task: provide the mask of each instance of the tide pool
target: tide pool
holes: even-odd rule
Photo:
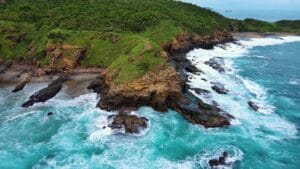
[[[21,108],[21,104],[33,93],[47,85],[43,83],[31,84],[19,93],[10,93],[13,87],[0,89],[0,168],[6,169],[41,168],[80,168],[105,169],[122,168],[127,169],[185,168],[190,169],[209,168],[208,161],[218,157],[225,151],[229,153],[230,166],[222,166],[221,168],[265,169],[274,168],[297,169],[300,164],[300,137],[299,133],[300,123],[300,37],[271,37],[260,39],[242,39],[237,42],[218,46],[211,50],[195,49],[187,54],[188,59],[205,73],[200,75],[190,74],[190,86],[210,90],[210,95],[196,95],[206,102],[216,101],[221,108],[236,118],[231,121],[231,126],[226,128],[206,129],[201,126],[190,124],[179,114],[173,111],[166,113],[157,112],[150,108],[144,107],[133,113],[149,118],[149,128],[139,135],[127,135],[104,128],[109,122],[108,117],[117,112],[108,112],[96,108],[98,96],[92,93],[79,96],[74,98],[66,94],[65,89],[52,99],[44,103],[39,103],[30,108]],[[226,73],[220,73],[203,63],[214,57],[224,57]],[[229,91],[229,95],[219,95],[211,89],[212,82],[222,83]],[[259,103],[260,108],[258,112],[251,110],[246,102],[251,100]],[[47,112],[54,112],[53,116],[47,117]]]

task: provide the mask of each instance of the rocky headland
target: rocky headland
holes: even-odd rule
[[[112,125],[115,128],[120,125],[125,126],[126,132],[132,133],[136,133],[140,127],[144,129],[145,125],[143,117],[131,116],[130,112],[136,110],[142,106],[150,106],[155,110],[161,112],[166,112],[170,109],[178,112],[185,118],[192,123],[199,124],[207,128],[221,127],[230,125],[231,116],[225,112],[215,104],[209,104],[204,102],[192,94],[189,90],[195,90],[198,94],[209,92],[202,89],[191,89],[188,84],[188,73],[204,73],[191,64],[185,55],[189,51],[195,48],[200,48],[211,49],[215,45],[235,41],[229,32],[224,31],[222,32],[216,32],[210,36],[203,36],[185,33],[177,36],[168,44],[163,46],[164,50],[160,52],[162,56],[168,58],[168,64],[162,65],[150,70],[141,77],[126,83],[120,84],[116,84],[109,69],[99,69],[100,75],[90,83],[87,87],[100,95],[100,100],[96,107],[109,111],[115,111],[120,113],[114,117]],[[52,61],[50,67],[40,68],[32,66],[29,68],[23,65],[23,67],[32,72],[31,75],[38,76],[48,74],[66,73],[75,72],[80,65],[80,60],[85,57],[85,53],[87,49],[76,46],[66,45],[55,46],[48,44],[46,56],[50,57]],[[39,102],[44,102],[53,97],[61,90],[63,84],[67,79],[66,74],[51,82],[47,87],[37,92],[28,99],[21,107],[28,107]],[[14,92],[16,92],[23,89],[30,79],[28,78],[17,85]],[[216,90],[223,94],[227,93],[226,89],[222,88],[221,84],[216,84]],[[11,67],[17,68],[11,65],[13,63],[10,62],[1,64],[4,71]],[[72,63],[65,59],[66,53],[75,59]],[[221,65],[221,60],[217,58],[216,64]]]
[[[115,85],[108,71],[103,71],[101,75],[90,84],[88,88],[91,89],[100,94],[101,98],[98,104],[98,107],[110,111],[117,111],[123,114],[137,109],[141,106],[149,106],[158,111],[165,112],[169,109],[175,110],[181,114],[189,121],[196,124],[200,124],[207,128],[216,127],[221,127],[230,125],[229,121],[232,117],[215,105],[208,104],[196,97],[189,91],[189,87],[186,83],[188,79],[187,73],[201,73],[201,70],[199,70],[190,63],[185,57],[185,53],[194,48],[201,47],[207,49],[211,49],[214,45],[234,41],[233,37],[227,32],[218,32],[210,36],[204,36],[184,34],[176,37],[170,44],[165,46],[165,52],[168,56],[170,64],[169,66],[165,66],[155,70],[150,71],[140,78],[126,84],[120,85]],[[206,91],[199,89],[195,89],[199,92]]]

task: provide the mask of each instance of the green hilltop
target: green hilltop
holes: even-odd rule
[[[51,46],[73,45],[70,47],[61,47],[61,51],[64,55],[64,62],[72,63],[79,59],[74,57],[78,50],[85,53],[85,57],[80,59],[80,65],[86,67],[94,67],[107,68],[111,72],[116,83],[124,83],[141,76],[151,69],[155,69],[158,66],[164,66],[167,62],[167,58],[161,56],[161,51],[163,51],[163,47],[178,35],[185,33],[204,35],[209,35],[218,30],[239,31],[272,32],[300,32],[299,21],[281,21],[274,23],[270,23],[251,19],[247,19],[243,21],[228,19],[213,11],[190,4],[171,0],[63,0],[53,0],[49,1],[45,0],[6,0],[0,2],[0,60],[15,60],[23,63],[32,64],[36,64],[42,67],[52,67],[51,59],[48,55],[48,51]],[[55,66],[63,67],[62,60]]]

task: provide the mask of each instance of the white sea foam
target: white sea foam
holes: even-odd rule
[[[228,153],[228,157],[225,162],[229,165],[221,165],[216,167],[216,168],[223,169],[229,169],[233,168],[235,162],[237,161],[241,161],[243,158],[244,154],[239,148],[232,146],[225,146],[223,147],[218,147],[212,150],[208,150],[203,154],[195,156],[195,161],[199,160],[201,168],[210,168],[209,163],[210,160],[215,159],[219,159],[219,157],[223,155],[224,151]],[[199,159],[200,157],[200,161]]]
[[[91,134],[90,133],[89,140],[89,141],[93,142],[97,142],[99,141],[104,137],[108,136],[112,134],[112,129],[110,127],[106,127],[104,128],[94,132]]]
[[[25,113],[16,115],[8,118],[5,122],[8,122],[16,120],[20,118],[24,118],[25,117],[33,114],[37,112],[34,111],[32,111]]]
[[[289,84],[294,85],[299,85],[300,83],[300,79],[296,79],[294,78],[289,80]]]
[[[197,95],[194,91],[193,93],[198,97],[208,102],[216,101],[222,109],[236,117],[235,121],[231,121],[232,124],[241,124],[247,122],[254,126],[264,126],[274,131],[278,131],[283,136],[291,137],[297,133],[295,125],[288,122],[276,115],[271,113],[276,109],[268,100],[268,91],[258,84],[248,79],[242,77],[238,75],[238,70],[234,64],[234,58],[247,56],[251,48],[259,46],[279,45],[285,43],[300,41],[300,37],[295,37],[292,36],[286,37],[277,38],[273,37],[252,39],[248,40],[240,40],[236,43],[230,43],[223,45],[216,46],[213,50],[195,49],[187,54],[187,58],[198,68],[204,72],[203,74],[189,74],[189,83],[192,87],[206,89],[212,93],[208,95]],[[222,57],[225,61],[226,73],[220,73],[204,63],[214,57]],[[229,95],[220,95],[211,89],[212,85],[212,82],[217,82],[223,84],[229,91]],[[252,111],[246,103],[251,100],[258,104],[260,113],[271,116],[260,116]],[[278,121],[279,123],[273,125],[273,121]],[[258,57],[266,59],[263,55]],[[290,83],[295,84],[295,81],[290,81]]]

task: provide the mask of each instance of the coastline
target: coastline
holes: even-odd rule
[[[300,36],[300,33],[296,33],[282,32],[264,32],[266,33],[258,32],[240,32],[236,33],[231,33],[232,35],[235,39],[248,38],[264,38],[272,36]]]
[[[107,79],[96,86],[102,90],[99,94],[103,98],[98,102],[98,107],[110,111],[120,111],[121,113],[137,109],[142,106],[149,106],[164,113],[169,108],[178,111],[188,120],[193,123],[201,124],[207,127],[221,127],[229,125],[229,120],[235,118],[213,103],[209,104],[203,103],[202,100],[194,96],[190,91],[199,92],[203,94],[204,90],[192,87],[189,84],[188,73],[204,74],[207,72],[202,72],[201,68],[197,68],[187,59],[185,55],[192,50],[197,48],[210,49],[215,45],[232,42],[244,38],[265,38],[271,36],[290,36],[296,34],[282,33],[276,33],[272,34],[264,33],[255,33],[251,32],[239,33],[229,34],[225,32],[221,33],[220,32],[211,37],[194,37],[187,35],[178,36],[165,50],[169,55],[170,68],[174,68],[177,70],[167,69],[160,70],[164,74],[159,77],[151,72],[142,79],[139,79],[121,87],[117,87],[110,83],[105,84],[109,78],[104,76],[102,78]],[[60,74],[65,74],[69,77],[64,83],[64,90],[73,97],[91,92],[86,88],[95,81],[103,73],[103,69],[89,68],[91,69],[77,68],[64,72],[58,72],[47,75],[44,70],[40,70],[34,67],[23,65],[14,65],[3,74],[0,74],[0,87],[6,87],[16,85],[20,83],[30,76],[32,78],[30,83],[49,83],[58,78]],[[213,120],[207,120],[217,122],[212,124],[206,120],[203,120],[201,116],[212,116]],[[159,95],[166,97],[166,99],[156,98],[152,93],[159,92],[156,90],[162,90]],[[217,91],[227,93],[225,89],[220,85],[215,85]],[[213,111],[215,115],[206,114],[206,110]],[[181,79],[177,78],[176,71]],[[127,101],[132,99],[132,104]],[[189,109],[185,104],[190,104]],[[170,84],[175,84],[171,88]],[[166,85],[170,87],[161,87]]]

